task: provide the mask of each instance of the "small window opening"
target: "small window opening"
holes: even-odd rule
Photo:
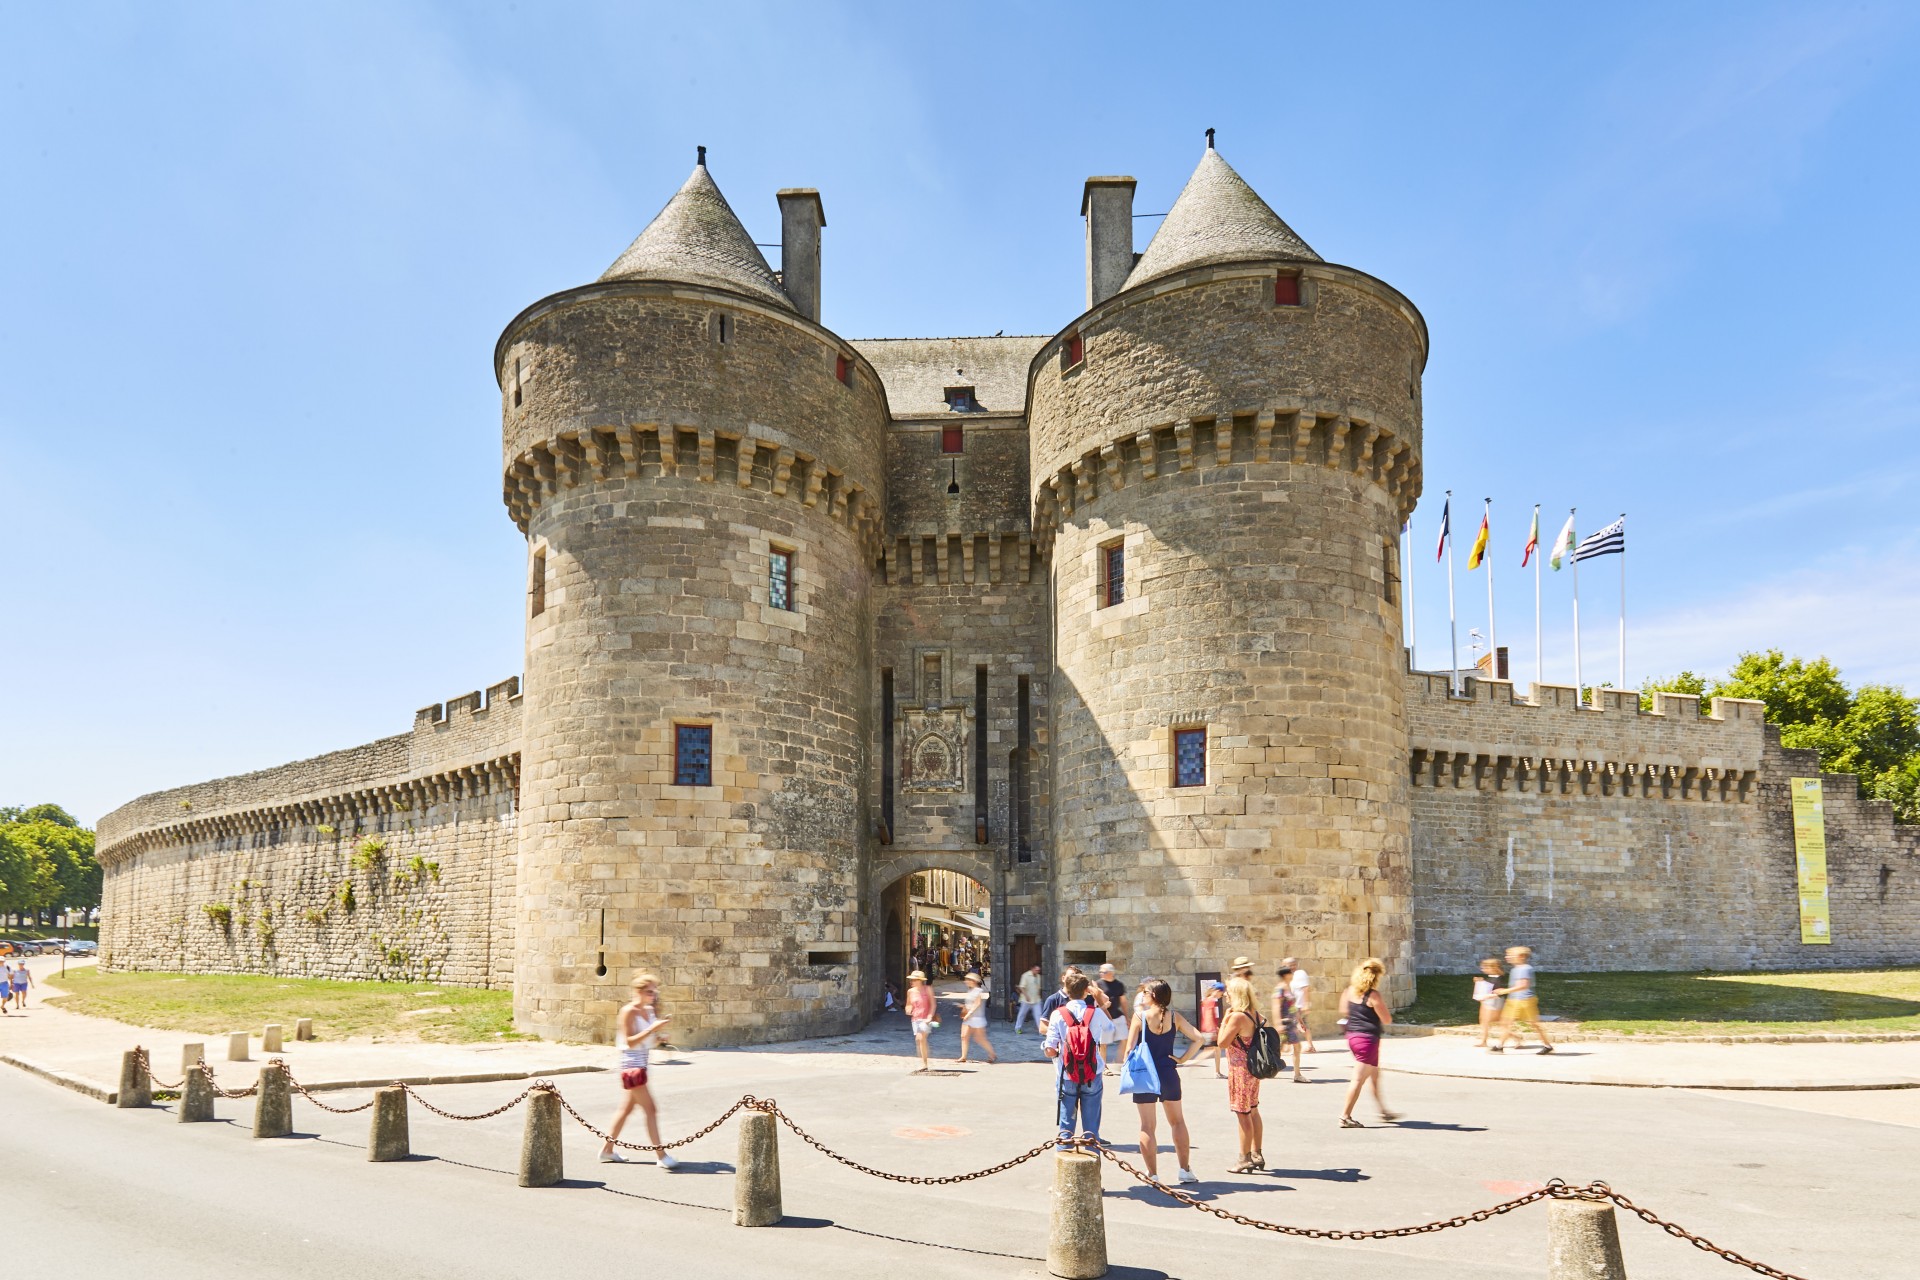
[[[722,312],[715,314],[712,329],[714,340],[722,345],[730,342],[732,335],[732,321],[729,314]]]
[[[851,950],[836,950],[834,951],[808,951],[806,963],[810,966],[839,966],[852,965],[855,961],[855,953]]]
[[[521,358],[516,357],[514,364],[513,389],[513,401],[516,408],[523,404],[523,390],[524,380],[523,363]]]
[[[675,786],[711,786],[712,725],[682,725],[675,725],[676,749]]]
[[[836,356],[835,376],[836,380],[847,386],[852,386],[852,366],[850,360],[842,353]]]
[[[535,552],[532,558],[529,579],[530,617],[540,616],[544,611],[545,605],[546,553],[544,549]]]
[[[1104,608],[1122,603],[1125,598],[1125,568],[1124,545],[1119,540],[1099,547],[1100,568],[1099,595],[1100,607]]]
[[[1175,774],[1174,785],[1179,787],[1202,786],[1206,783],[1206,756],[1207,730],[1202,727],[1176,730],[1174,736]]]
[[[980,411],[975,396],[975,389],[971,386],[947,387],[943,395],[950,410],[954,412],[971,413]]]
[[[1084,359],[1084,339],[1080,333],[1069,334],[1063,344],[1061,356],[1063,369],[1069,369],[1082,363]]]
[[[944,699],[944,688],[941,655],[928,654],[923,656],[921,690],[922,704],[928,706],[940,706]]]
[[[1388,604],[1396,606],[1399,602],[1400,579],[1397,543],[1393,540],[1384,540],[1382,545],[1383,565],[1383,595]]]
[[[941,437],[941,451],[943,455],[956,455],[964,452],[964,428],[959,424],[943,426]]]
[[[783,610],[792,610],[792,579],[794,552],[774,548],[770,553],[769,564],[769,602],[772,607]]]
[[[1276,276],[1274,297],[1276,305],[1285,306],[1300,306],[1301,302],[1300,276],[1296,273],[1284,273]]]

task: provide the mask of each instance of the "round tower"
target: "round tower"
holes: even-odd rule
[[[878,379],[855,350],[816,323],[819,199],[812,191],[781,193],[789,227],[811,230],[812,263],[788,262],[787,282],[804,281],[797,308],[701,165],[598,282],[546,297],[513,319],[494,355],[503,398],[505,502],[529,543],[514,1015],[520,1030],[604,1042],[636,968],[658,973],[677,1044],[713,1045],[849,1030],[860,1024],[857,959],[865,818],[859,785],[867,765],[872,615],[868,589],[883,504],[885,403]]]
[[[1225,973],[1239,955],[1253,959],[1263,994],[1281,957],[1297,956],[1325,992],[1369,953],[1386,959],[1396,1004],[1413,996],[1407,757],[1397,535],[1420,489],[1420,380],[1427,348],[1423,318],[1398,291],[1362,272],[1322,261],[1208,144],[1197,170],[1118,292],[1101,300],[1039,352],[1029,371],[1036,537],[1051,540],[1056,664],[1053,752],[1056,929],[1067,957],[1104,955],[1130,974],[1164,976],[1190,997],[1196,974]]]

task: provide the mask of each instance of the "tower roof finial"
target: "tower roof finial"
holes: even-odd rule
[[[1215,146],[1215,128],[1210,127],[1205,130],[1207,149],[1212,150]]]
[[[707,148],[703,145],[697,145],[697,164],[703,168],[706,163],[706,158]],[[1211,129],[1209,132],[1209,138],[1211,138]]]

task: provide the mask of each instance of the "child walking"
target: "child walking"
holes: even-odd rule
[[[1490,957],[1480,962],[1480,972],[1474,980],[1473,997],[1479,1007],[1478,1015],[1480,1035],[1477,1048],[1490,1049],[1489,1036],[1495,1023],[1498,1019],[1505,1001],[1497,991],[1502,979],[1499,961]]]

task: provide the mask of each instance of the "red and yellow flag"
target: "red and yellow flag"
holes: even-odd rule
[[[1477,569],[1482,562],[1489,541],[1490,531],[1489,514],[1483,514],[1483,520],[1470,552],[1467,566],[1469,570]]]

